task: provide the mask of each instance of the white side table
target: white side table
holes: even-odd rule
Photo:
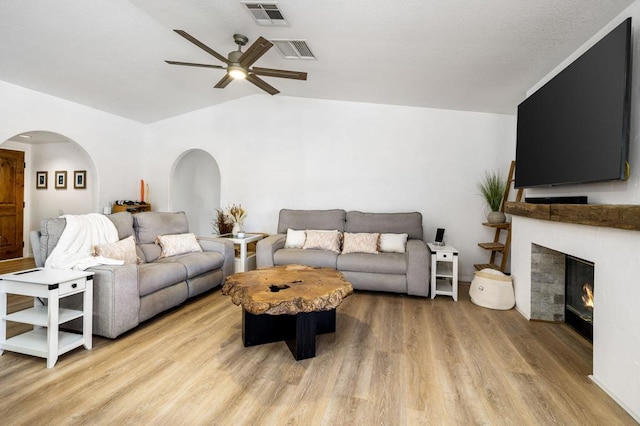
[[[246,233],[244,237],[235,237],[230,234],[224,234],[219,237],[228,239],[234,243],[234,245],[239,245],[239,256],[235,256],[234,267],[234,273],[245,272],[256,269],[256,256],[255,252],[248,252],[247,247],[248,243],[256,242],[264,238],[264,234]]]
[[[431,243],[427,243],[429,249],[431,253],[431,300],[437,295],[444,295],[451,296],[454,301],[458,301],[458,250],[451,246],[441,246]]]
[[[48,368],[52,368],[60,355],[83,345],[87,349],[92,349],[93,272],[38,268],[9,274],[0,275],[0,355],[6,350],[46,358]],[[7,293],[34,297],[34,307],[13,313],[7,315]],[[59,309],[59,299],[79,293],[83,293],[83,310]],[[7,321],[29,324],[34,326],[32,330],[7,339],[6,334]],[[83,318],[83,334],[59,331],[59,325],[78,318]],[[40,298],[47,298],[47,305],[42,304]]]

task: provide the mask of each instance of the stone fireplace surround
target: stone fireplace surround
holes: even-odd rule
[[[565,270],[566,254],[558,252],[542,246],[532,243],[531,248],[532,269],[531,274],[531,304],[530,319],[559,322],[564,322],[565,318]]]
[[[593,372],[590,378],[632,415],[636,420],[640,420],[640,232],[627,230],[535,219],[513,215],[512,220],[511,270],[513,278],[517,310],[529,320],[532,315],[532,293],[531,272],[532,244],[541,246],[593,262],[597,265],[594,272],[595,299],[593,349]]]

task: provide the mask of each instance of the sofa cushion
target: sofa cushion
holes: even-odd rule
[[[135,264],[139,263],[136,248],[135,239],[133,235],[113,243],[108,243],[96,245],[93,249],[95,256],[101,256],[110,259],[121,260],[128,264]]]
[[[286,239],[284,247],[287,248],[303,248],[306,238],[306,230],[294,230],[290,228],[287,231]]]
[[[140,296],[144,296],[187,279],[187,274],[186,269],[183,264],[172,262],[163,263],[159,262],[140,264],[138,270],[138,284]]]
[[[380,251],[384,252],[388,252],[405,253],[406,249],[406,244],[408,236],[409,235],[405,233],[401,234],[380,234],[379,245]]]
[[[187,274],[187,278],[192,278],[207,272],[222,268],[224,261],[224,256],[218,252],[197,252],[193,253],[190,253],[158,259],[155,263],[175,263],[183,265]]]
[[[351,253],[338,256],[337,261],[337,269],[341,271],[349,271],[364,272],[386,274],[406,274],[407,268],[407,262],[405,254],[393,253],[367,254],[366,253]]]
[[[316,230],[306,230],[306,239],[304,243],[303,249],[312,249],[327,250],[339,253],[340,251],[340,232],[336,231]]]
[[[181,234],[189,232],[187,218],[184,212],[143,212],[133,215],[134,221],[134,227],[136,234],[138,244],[143,244],[154,243],[155,239],[158,235],[173,234]]]
[[[346,214],[345,232],[360,233],[360,232],[379,233],[407,233],[410,239],[423,239],[422,214],[418,212],[402,213],[365,213],[357,211],[351,211]]]
[[[133,215],[130,212],[125,211],[116,213],[107,216],[115,226],[117,230],[118,234],[118,238],[121,240],[133,235],[134,235]]]
[[[152,262],[158,259],[161,253],[161,247],[154,243],[148,243],[146,244],[138,244],[137,248],[139,252],[143,255],[141,257],[139,253],[139,255],[143,261],[147,263]]]
[[[363,253],[378,254],[378,244],[379,234],[375,233],[351,233],[345,232],[344,235],[342,254],[353,253]]]
[[[338,253],[325,250],[284,249],[280,249],[275,252],[273,256],[274,260],[274,265],[281,265],[296,264],[319,267],[324,267],[336,269]]]
[[[331,210],[298,210],[282,209],[279,214],[278,230],[277,234],[286,234],[289,228],[299,230],[303,229],[330,230],[336,230],[344,232],[346,211],[337,209]]]
[[[197,240],[195,234],[191,233],[187,233],[185,234],[157,235],[155,241],[161,248],[160,258],[168,257],[195,252],[201,252],[202,249]]]

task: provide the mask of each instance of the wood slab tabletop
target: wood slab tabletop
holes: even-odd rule
[[[319,268],[297,265],[289,265],[261,269],[235,274],[227,277],[221,293],[232,297],[232,302],[252,314],[265,314],[276,315],[287,314],[291,315],[303,312],[329,311],[336,308],[342,301],[346,297],[353,293],[353,287],[339,271],[329,268]]]

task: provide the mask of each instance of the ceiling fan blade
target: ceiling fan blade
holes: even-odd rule
[[[285,78],[303,80],[307,79],[307,72],[302,72],[286,70],[274,69],[257,67],[253,67],[252,70],[254,74],[263,76]]]
[[[184,31],[180,30],[174,29],[175,32],[194,44],[224,63],[229,64],[229,62],[227,58],[221,55],[198,40]]]
[[[246,78],[246,80],[252,83],[261,89],[267,92],[272,95],[274,95],[280,93],[279,90],[275,89],[274,87],[270,85],[260,78],[253,74],[248,74]]]
[[[225,74],[222,78],[214,87],[217,88],[224,88],[234,79],[227,73],[225,73]]]
[[[239,58],[239,62],[242,67],[249,67],[261,57],[265,53],[274,45],[263,37],[259,37]]]
[[[201,64],[195,63],[186,62],[172,61],[165,60],[166,63],[174,65],[192,66],[197,67],[213,68],[220,69],[225,69],[225,67],[218,65]]]

